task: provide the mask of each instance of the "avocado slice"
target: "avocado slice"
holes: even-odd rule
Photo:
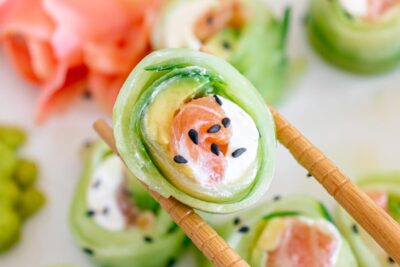
[[[147,113],[145,117],[145,130],[147,138],[156,142],[165,148],[169,145],[172,121],[175,115],[186,101],[194,96],[198,90],[204,86],[207,82],[206,80],[197,80],[190,77],[184,77],[186,78],[175,79],[171,79],[164,84],[164,88],[152,101],[147,110]]]

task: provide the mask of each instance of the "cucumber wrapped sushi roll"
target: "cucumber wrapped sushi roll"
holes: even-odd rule
[[[358,265],[347,242],[332,222],[329,214],[323,204],[311,197],[302,195],[296,195],[277,199],[273,202],[259,206],[245,213],[238,215],[220,227],[222,235],[233,248],[253,267],[350,267]]]
[[[282,18],[278,20],[270,11],[262,0],[173,0],[166,5],[157,22],[153,33],[152,42],[154,47],[158,49],[167,48],[180,48],[203,49],[228,61],[250,80],[268,102],[276,102],[282,95],[285,82],[288,78],[289,70],[285,47],[290,15],[287,9]]]
[[[400,266],[400,265],[396,264],[392,258],[388,256],[386,252],[352,219],[348,213],[341,208],[338,208],[336,217],[338,225],[343,233],[348,239],[356,255],[361,267],[392,266]],[[363,178],[358,181],[359,186],[374,200],[374,202],[384,209],[400,224],[400,173],[391,173],[389,174],[377,174],[368,176]]]
[[[70,212],[70,226],[76,241],[84,252],[95,262],[101,266],[116,267],[153,267],[166,266],[173,261],[180,252],[186,238],[184,234],[168,215],[148,193],[138,180],[130,175],[120,159],[112,153],[104,143],[98,142],[85,150],[85,168],[73,200]]]
[[[120,92],[115,105],[113,114],[114,134],[118,151],[132,173],[151,188],[165,197],[172,196],[190,206],[207,212],[220,213],[234,212],[255,203],[266,191],[270,183],[274,169],[276,142],[273,118],[262,98],[248,80],[224,60],[209,54],[187,49],[167,49],[154,52],[145,58],[131,73]]]
[[[319,53],[328,60],[337,65],[345,69],[355,72],[367,74],[382,72],[391,69],[400,62],[400,0],[312,0],[308,20],[308,31],[311,42]]]

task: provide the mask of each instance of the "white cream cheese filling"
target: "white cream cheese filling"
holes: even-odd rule
[[[118,231],[125,229],[127,227],[127,223],[123,214],[118,204],[117,198],[118,192],[124,180],[124,165],[120,159],[116,156],[112,155],[102,162],[93,173],[87,194],[87,200],[88,212],[92,213],[93,220],[99,225],[107,230]]]
[[[227,162],[224,176],[220,184],[231,184],[239,182],[245,176],[254,176],[257,171],[254,167],[256,160],[258,151],[259,133],[257,128],[253,120],[241,107],[229,100],[220,96],[218,96],[222,103],[221,107],[225,114],[226,118],[229,118],[230,122],[228,127],[231,128],[231,136],[225,158],[226,162]],[[180,153],[189,159],[187,165],[191,170],[195,179],[201,184],[205,184],[209,183],[209,174],[204,170],[207,170],[207,166],[199,166],[197,162],[190,160],[190,153],[185,145],[182,143]],[[233,154],[237,149],[246,149],[239,157],[234,157]],[[222,123],[220,127],[224,127]]]
[[[227,167],[223,181],[228,184],[239,181],[244,174],[249,174],[250,169],[253,169],[257,156],[258,151],[259,133],[257,128],[252,118],[240,107],[231,101],[220,96],[223,104],[221,106],[225,113],[227,118],[229,118],[231,122],[229,127],[231,127],[232,135],[230,139],[228,149],[226,155]],[[242,154],[236,158],[231,155],[239,148],[244,148],[247,150]]]
[[[368,0],[339,0],[339,2],[344,9],[350,14],[354,16],[368,16],[369,4]]]
[[[181,1],[172,8],[170,10],[159,24],[154,36],[153,37],[154,42],[158,48],[182,48],[201,49],[201,42],[195,34],[195,27],[198,20],[210,9],[219,4],[219,1],[215,0],[193,0],[189,1]]]

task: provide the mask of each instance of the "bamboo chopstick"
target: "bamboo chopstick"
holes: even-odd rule
[[[275,120],[277,138],[291,153],[301,166],[302,165],[336,200],[381,246],[397,263],[400,263],[400,225],[383,210],[379,207],[359,188],[332,162],[310,142],[293,126],[273,108],[270,108]],[[152,194],[171,215],[171,216],[194,243],[215,266],[249,266],[244,260],[239,257],[213,229],[209,226],[190,208],[171,197],[167,199],[150,190]],[[94,124],[94,128],[113,150],[117,155],[112,129],[103,121],[99,120]]]
[[[147,185],[143,184],[166,211],[170,214],[172,218],[181,228],[203,254],[217,267],[248,267],[250,266],[217,234],[215,230],[206,223],[199,215],[195,213],[193,209],[178,201],[172,197],[166,198],[163,197],[156,192],[149,189]],[[97,120],[93,126],[96,131],[99,135],[109,146],[116,155],[119,155],[115,145],[115,141],[112,130],[106,122],[102,120]]]
[[[381,208],[379,207],[331,161],[310,142],[293,126],[273,108],[269,107],[275,119],[277,137],[281,144],[287,148],[298,162],[300,164],[309,171],[309,172],[336,200],[380,245],[396,262],[400,264],[400,225]]]

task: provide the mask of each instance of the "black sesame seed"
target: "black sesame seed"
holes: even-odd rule
[[[98,179],[94,182],[93,187],[93,188],[97,188],[101,185],[101,181],[102,180]]]
[[[274,195],[273,201],[278,201],[282,198],[281,197],[280,195],[276,195],[275,197]]]
[[[222,125],[226,128],[228,128],[230,126],[231,122],[231,120],[227,117],[226,117],[222,119]]]
[[[88,100],[92,99],[92,94],[89,90],[85,90],[87,91],[84,91],[83,96],[84,99]]]
[[[227,41],[223,41],[222,44],[223,48],[227,50],[231,49],[231,46],[229,42]]]
[[[312,177],[312,174],[311,173],[307,173],[307,177]]]
[[[353,16],[349,13],[346,11],[344,11],[344,15],[349,19],[352,20],[353,18]]]
[[[89,217],[93,217],[95,215],[95,211],[91,210],[88,210],[86,213],[87,216]]]
[[[208,16],[206,19],[207,24],[210,25],[214,23],[214,17],[212,16]]]
[[[214,143],[212,144],[211,145],[211,152],[218,156],[220,152],[220,149],[218,145]]]
[[[174,258],[171,258],[167,263],[166,267],[171,267],[175,265],[176,261]]]
[[[109,208],[108,207],[104,207],[102,211],[103,214],[106,215],[109,213]]]
[[[147,243],[152,243],[153,242],[153,238],[149,236],[144,236],[144,241]]]
[[[86,148],[90,148],[92,146],[92,142],[90,140],[86,140],[84,143],[84,147]]]
[[[197,145],[198,143],[198,132],[196,130],[192,129],[188,132],[189,137],[193,143]]]
[[[223,103],[222,102],[220,98],[216,95],[212,96],[214,97],[217,103],[218,103],[221,107]]]
[[[241,221],[239,217],[234,218],[234,222],[233,220],[234,225],[239,225]]]
[[[245,233],[249,232],[250,228],[247,226],[243,226],[239,228],[238,232],[241,233]]]
[[[174,232],[178,229],[179,229],[179,226],[175,223],[174,223],[168,228],[167,233],[168,233],[170,234]]]
[[[131,197],[133,196],[133,192],[126,188],[125,189],[124,187],[123,192],[126,196]]]
[[[85,247],[81,249],[83,250],[83,252],[89,255],[93,256],[94,255],[94,251],[92,249]]]
[[[308,14],[307,14],[303,16],[302,19],[303,24],[307,24],[308,23],[310,19],[310,15]]]
[[[388,260],[389,264],[395,264],[395,260],[391,257],[388,257]]]
[[[216,124],[212,126],[207,130],[207,133],[217,133],[221,128],[221,126],[217,124]]]
[[[243,154],[243,153],[247,151],[247,149],[245,148],[238,148],[240,149],[236,149],[233,153],[232,151],[232,156],[233,158],[237,158]]]
[[[355,224],[353,224],[352,227],[352,231],[357,234],[359,233],[358,226]]]
[[[188,162],[183,156],[178,155],[173,158],[175,162],[180,164],[184,164]]]

